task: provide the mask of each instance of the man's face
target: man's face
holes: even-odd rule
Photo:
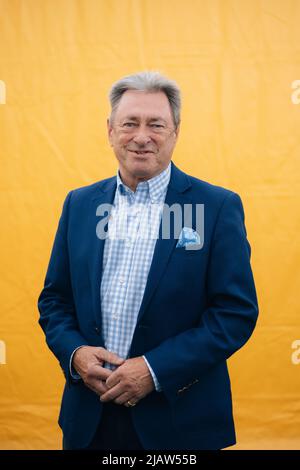
[[[175,128],[172,114],[169,102],[167,96],[162,92],[156,92],[152,93],[128,90],[123,94],[112,118],[112,122],[108,124],[108,130],[109,140],[114,150],[116,157],[119,162],[121,174],[130,178],[145,179],[149,179],[158,174],[166,168],[170,162],[177,138],[178,132]]]

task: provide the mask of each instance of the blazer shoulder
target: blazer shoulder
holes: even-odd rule
[[[239,195],[233,191],[227,188],[217,185],[213,184],[190,175],[188,175],[191,185],[191,189],[193,196],[196,200],[200,197],[206,201],[214,202],[217,204],[222,204],[228,198],[235,196],[239,199]]]
[[[107,188],[114,185],[116,181],[116,177],[114,175],[113,177],[107,178],[91,184],[71,190],[69,194],[72,199],[72,203],[74,201],[81,201],[86,199],[90,199],[98,196],[99,195]]]
[[[235,220],[240,220],[244,221],[244,217],[245,219],[243,204],[239,194],[227,188],[209,183],[189,175],[191,186],[191,192],[193,201],[204,204],[208,209],[205,215],[209,218],[216,221],[220,220],[221,214],[223,214],[222,219],[235,216]]]

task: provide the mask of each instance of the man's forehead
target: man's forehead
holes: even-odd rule
[[[117,113],[129,115],[132,117],[139,117],[142,115],[151,115],[151,117],[155,118],[171,116],[171,110],[169,102],[167,96],[162,91],[156,92],[147,92],[135,90],[128,90],[123,94],[117,107]]]

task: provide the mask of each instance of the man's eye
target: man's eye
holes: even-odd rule
[[[130,127],[128,128],[132,127],[135,127],[136,125],[136,123],[130,122],[125,122],[124,124],[123,122],[123,127]]]

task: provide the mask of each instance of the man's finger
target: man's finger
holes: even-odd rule
[[[107,382],[106,381],[112,373],[113,372],[109,369],[103,367],[99,364],[94,364],[93,371],[93,376],[97,379],[99,380],[100,379],[105,382]]]
[[[139,400],[135,397],[133,397],[131,392],[127,392],[118,396],[113,402],[119,405],[123,405],[127,407],[131,407],[130,406],[127,402],[129,401],[133,404],[134,403],[135,405],[138,401]]]
[[[118,383],[118,384],[111,388],[105,393],[101,396],[100,400],[103,402],[106,402],[114,400],[121,395],[126,392],[125,387],[124,389],[124,384]]]
[[[106,384],[110,389],[117,385],[122,379],[122,378],[120,375],[120,370],[118,369],[114,370],[116,371],[111,371],[111,373],[106,380]]]
[[[108,389],[104,381],[100,380],[94,380],[85,384],[93,391],[100,396],[101,396],[107,392],[108,390]]]
[[[99,353],[98,351],[97,357],[102,361],[107,362],[111,364],[118,365],[118,366],[124,363],[125,361],[126,360],[122,358],[118,356],[118,355],[103,348],[99,348]]]

